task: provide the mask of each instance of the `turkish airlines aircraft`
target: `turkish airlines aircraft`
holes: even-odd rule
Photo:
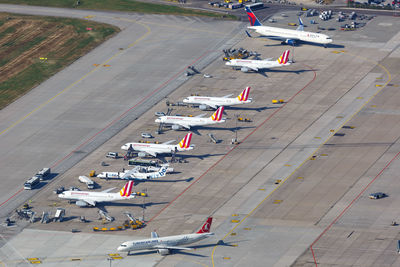
[[[219,97],[197,96],[190,96],[184,99],[183,100],[184,103],[193,104],[199,104],[200,109],[205,110],[208,106],[217,109],[217,107],[226,106],[230,106],[242,104],[251,103],[253,99],[249,98],[250,88],[251,87],[246,87],[242,92],[240,95],[235,98],[230,98],[231,94],[223,97]]]
[[[214,124],[221,123],[225,122],[225,119],[222,119],[223,112],[224,108],[223,105],[216,110],[212,116],[207,118],[203,118],[201,117],[202,115],[196,117],[174,116],[162,116],[156,119],[155,121],[156,123],[172,125],[172,130],[177,130],[181,128],[182,127],[188,129],[195,126],[201,126]]]
[[[109,179],[115,179],[136,180],[141,180],[154,179],[162,177],[165,177],[167,172],[168,166],[164,165],[166,166],[159,167],[161,168],[157,171],[153,172],[140,172],[141,167],[140,166],[136,167],[131,170],[122,172],[103,172],[97,175],[98,178]]]
[[[112,202],[120,200],[126,200],[135,198],[135,193],[131,194],[133,187],[133,181],[129,181],[120,191],[119,193],[107,193],[115,188],[111,188],[101,192],[81,191],[65,191],[59,194],[58,197],[63,199],[76,200],[76,205],[81,207],[88,206],[96,206],[96,203],[103,202]]]
[[[313,32],[304,31],[301,19],[299,20],[300,24],[297,30],[266,26],[263,26],[249,7],[245,7],[251,26],[248,26],[248,28],[254,30],[261,35],[266,37],[270,39],[280,40],[284,43],[291,45],[295,45],[299,41],[322,44],[325,46],[333,41],[332,38],[327,35]]]
[[[243,72],[247,72],[251,70],[258,72],[259,70],[264,69],[268,69],[280,67],[287,66],[291,64],[288,59],[289,57],[290,50],[287,50],[283,52],[283,54],[275,61],[271,61],[270,59],[258,60],[236,59],[231,59],[230,61],[226,62],[226,65],[233,67],[234,69],[238,69],[238,68]]]
[[[162,144],[158,144],[136,143],[127,143],[121,147],[121,149],[126,150],[133,149],[133,150],[142,152],[142,153],[151,155],[155,157],[159,154],[170,154],[179,151],[186,151],[191,150],[195,147],[194,146],[190,144],[192,136],[192,133],[188,133],[181,141],[179,144],[174,145],[170,145],[170,143],[174,141],[174,140],[169,141]],[[139,153],[139,156],[144,156],[144,155]]]
[[[192,248],[185,247],[181,247],[181,245],[185,245],[197,242],[210,236],[215,234],[214,233],[210,233],[210,229],[212,221],[212,217],[209,217],[205,223],[198,232],[191,234],[176,235],[174,236],[159,237],[156,232],[151,232],[151,238],[147,239],[131,241],[127,241],[123,243],[118,247],[118,251],[130,253],[130,251],[145,250],[155,250],[162,255],[166,255],[170,254],[170,250],[174,249],[179,250],[191,250]]]

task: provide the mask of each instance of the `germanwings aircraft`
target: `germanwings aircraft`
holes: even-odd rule
[[[286,66],[292,64],[288,61],[290,50],[287,50],[283,52],[283,54],[275,61],[271,61],[270,59],[258,60],[236,59],[231,59],[230,61],[226,62],[226,65],[230,66],[235,69],[239,69],[243,72],[247,72],[251,70],[258,72],[259,70],[263,69],[267,69]]]
[[[123,243],[118,247],[118,251],[130,253],[130,251],[145,250],[157,250],[157,252],[164,256],[169,254],[171,250],[190,250],[193,248],[185,247],[181,247],[181,245],[185,245],[193,243],[199,241],[208,237],[215,234],[214,233],[210,233],[210,229],[212,221],[212,217],[209,217],[205,223],[198,232],[191,234],[176,235],[174,236],[159,237],[156,232],[151,232],[151,238],[147,239],[131,241],[127,241]]]
[[[222,119],[223,112],[224,108],[225,107],[221,106],[214,112],[211,117],[206,118],[202,118],[203,114],[195,117],[175,116],[162,116],[156,119],[155,121],[156,123],[172,125],[172,130],[177,130],[183,127],[184,128],[189,129],[192,127],[197,126],[201,126],[213,124],[221,123],[225,122],[225,119]]]
[[[270,39],[280,40],[284,43],[291,45],[295,45],[299,41],[322,44],[326,47],[330,43],[332,42],[332,38],[324,34],[317,33],[313,32],[304,31],[301,19],[299,19],[300,25],[296,30],[274,27],[267,26],[263,26],[249,7],[245,7],[251,26],[248,26],[248,28],[254,30],[261,35],[266,37]]]
[[[58,197],[63,199],[76,200],[76,205],[81,207],[88,206],[96,206],[96,203],[103,202],[111,202],[121,200],[126,200],[135,198],[135,193],[131,194],[133,186],[133,181],[129,181],[120,191],[119,193],[107,193],[115,188],[108,189],[104,191],[100,192],[82,191],[65,191],[59,194]]]
[[[139,171],[141,167],[140,166],[136,167],[131,170],[122,172],[103,172],[97,175],[98,178],[109,179],[115,179],[136,180],[141,180],[154,179],[162,177],[165,177],[167,172],[168,166],[164,165],[166,166],[161,166],[159,170],[154,172],[141,172]]]
[[[250,91],[250,87],[246,87],[242,92],[240,95],[235,98],[230,98],[231,94],[223,97],[219,97],[197,96],[190,96],[184,99],[183,100],[184,103],[193,104],[200,104],[199,108],[203,110],[209,107],[216,109],[218,108],[216,107],[226,106],[230,106],[242,104],[251,103],[252,99],[248,97]]]
[[[162,144],[134,143],[127,143],[120,148],[126,150],[132,149],[135,151],[139,151],[139,157],[142,157],[148,154],[155,157],[160,154],[169,154],[180,151],[186,151],[191,150],[195,147],[190,144],[192,136],[192,133],[188,133],[181,141],[179,144],[174,145],[170,145],[171,142],[174,142],[174,140],[169,141]]]

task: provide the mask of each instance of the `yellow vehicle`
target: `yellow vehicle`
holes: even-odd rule
[[[289,26],[297,26],[297,24],[295,23],[288,23]]]
[[[309,9],[304,7],[303,7],[302,6],[301,11],[307,11]]]

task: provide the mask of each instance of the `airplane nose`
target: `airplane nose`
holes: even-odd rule
[[[121,147],[122,150],[127,150],[127,145],[124,145],[122,146]]]
[[[162,121],[160,119],[156,119],[155,121],[156,123],[160,123]]]

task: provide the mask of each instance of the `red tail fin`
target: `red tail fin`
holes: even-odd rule
[[[247,101],[248,99],[249,94],[250,90],[250,87],[246,87],[238,97],[238,100],[241,101]]]
[[[279,60],[277,60],[279,64],[286,64],[288,61],[290,50],[286,50],[278,59]]]
[[[192,137],[192,133],[187,133],[187,135],[183,138],[179,144],[180,148],[189,148],[190,146],[191,139]]]
[[[212,217],[208,217],[207,220],[201,228],[197,233],[197,234],[208,233],[210,232],[210,228],[212,223]]]
[[[215,121],[221,121],[224,109],[224,107],[222,106],[220,107],[219,107],[211,117],[212,120]]]

